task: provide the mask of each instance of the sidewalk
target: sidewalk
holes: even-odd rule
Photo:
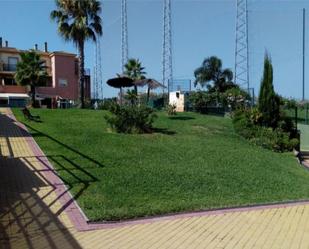
[[[115,224],[89,224],[46,158],[33,139],[22,125],[17,122],[9,109],[0,108],[0,248],[43,248],[73,248],[88,248],[92,249],[101,248],[239,248],[309,248],[309,203],[297,203],[230,210],[187,214]]]

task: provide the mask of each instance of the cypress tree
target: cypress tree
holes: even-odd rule
[[[269,127],[276,128],[277,125],[280,118],[280,101],[279,96],[275,93],[273,85],[273,69],[271,59],[267,52],[264,58],[264,68],[263,77],[261,81],[260,91],[259,95],[258,104],[258,108],[262,115],[262,119],[263,125]]]

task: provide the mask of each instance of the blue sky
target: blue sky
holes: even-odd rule
[[[265,48],[271,53],[274,69],[274,83],[276,91],[283,96],[301,98],[302,72],[302,7],[308,10],[307,24],[309,28],[309,1],[285,0],[249,0],[248,6],[249,10],[250,84],[258,92],[262,71]],[[224,67],[234,69],[235,32],[236,0],[172,0],[173,52],[173,64],[174,78],[193,79],[193,72],[201,63],[205,57],[216,55],[222,59]],[[42,48],[45,41],[48,41],[50,50],[61,50],[77,52],[72,43],[65,42],[57,35],[56,24],[50,21],[49,16],[50,11],[55,8],[53,0],[0,0],[1,17],[0,28],[0,35],[12,46],[23,49],[33,48],[36,42]],[[149,77],[162,80],[162,0],[128,0],[129,56],[135,58],[139,58],[145,67]],[[108,97],[116,95],[117,91],[109,87],[105,83],[107,79],[113,77],[121,71],[121,46],[120,42],[121,28],[120,10],[121,10],[120,0],[105,0],[103,4],[103,10],[102,14],[104,33],[101,41],[103,66],[104,96]],[[93,69],[94,60],[94,45],[89,42],[86,47],[86,67]],[[309,98],[309,49],[308,42],[309,30],[307,27],[306,43],[306,58],[308,62],[306,68],[307,77],[306,84],[306,98]]]

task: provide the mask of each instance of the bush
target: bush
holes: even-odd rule
[[[239,88],[239,87],[236,87],[229,89],[222,94],[222,100],[224,105],[227,106],[233,110],[245,107],[247,106],[250,99],[250,95],[245,91]]]
[[[256,109],[252,110],[248,109],[243,109],[235,112],[233,116],[233,121],[234,127],[236,132],[251,142],[255,144],[271,150],[279,152],[290,151],[297,147],[299,144],[299,142],[294,124],[291,119],[287,118],[283,118],[280,120],[278,128],[274,129],[270,127],[266,127],[258,125],[260,121],[255,117],[261,117],[261,116]]]
[[[227,106],[231,110],[233,110],[246,107],[251,99],[250,95],[245,91],[241,89],[237,86],[232,86],[234,87],[229,88],[223,92],[203,91],[199,91],[190,93],[189,97],[189,101],[190,101],[194,111],[202,113],[207,113],[209,108],[214,108],[214,107],[218,108],[218,107],[227,109]]]
[[[130,106],[126,105],[122,106],[116,103],[109,111],[113,114],[110,116],[105,116],[105,118],[111,127],[113,129],[117,132],[122,133],[148,133],[152,132],[152,126],[153,122],[156,117],[153,109],[149,107],[145,106]]]
[[[109,112],[116,104],[117,106],[117,98],[107,98],[103,100],[104,101],[99,102],[98,109],[104,110],[108,110]]]
[[[167,113],[169,116],[176,115],[177,114],[176,109],[176,105],[174,104],[168,104],[166,108]]]
[[[207,113],[207,107],[210,106],[215,106],[218,104],[217,101],[219,97],[217,93],[211,93],[204,91],[199,91],[195,92],[192,92],[189,96],[189,100],[191,103],[194,110],[195,111],[201,113]]]

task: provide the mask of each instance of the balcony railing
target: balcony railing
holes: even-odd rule
[[[0,64],[0,71],[15,72],[16,70],[17,65],[15,64]]]
[[[27,87],[22,86],[6,85],[7,86],[0,85],[0,93],[26,93],[28,92]]]

